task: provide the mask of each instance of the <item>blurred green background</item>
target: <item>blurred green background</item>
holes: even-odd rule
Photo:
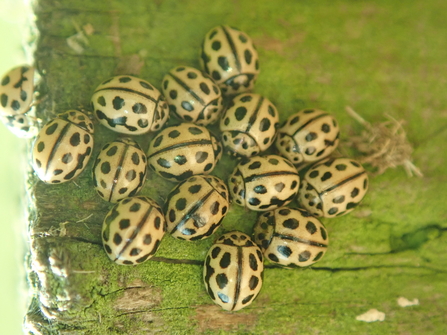
[[[24,263],[26,226],[25,208],[26,204],[24,180],[26,168],[26,140],[15,137],[7,128],[0,124],[0,199],[1,218],[0,223],[1,227],[0,240],[0,267],[1,271],[0,280],[0,335],[13,335],[22,333],[22,321],[25,310],[27,293],[25,283]],[[27,62],[22,44],[28,33],[27,25],[30,19],[27,0],[0,0],[0,70],[1,76],[12,67]]]

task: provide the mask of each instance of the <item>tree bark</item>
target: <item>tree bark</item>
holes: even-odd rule
[[[233,204],[219,231],[208,240],[190,243],[165,236],[156,257],[136,267],[119,266],[110,261],[102,248],[101,229],[104,216],[112,206],[98,197],[92,185],[91,171],[94,158],[104,144],[116,138],[117,134],[96,123],[94,153],[86,169],[75,181],[59,185],[45,185],[33,173],[29,175],[29,283],[33,298],[24,322],[28,334],[255,334],[340,333],[393,334],[447,333],[447,219],[446,156],[443,146],[447,138],[445,79],[447,75],[447,30],[443,29],[447,3],[441,0],[411,1],[402,6],[400,1],[353,2],[255,1],[195,0],[175,1],[38,0],[35,7],[39,35],[35,59],[42,81],[38,88],[42,95],[37,114],[45,121],[69,109],[90,108],[90,98],[98,83],[116,74],[133,74],[149,81],[159,88],[164,74],[181,64],[199,68],[199,49],[205,33],[215,25],[227,24],[240,28],[252,36],[259,50],[261,73],[254,91],[269,98],[279,110],[281,121],[303,108],[316,107],[333,113],[342,127],[342,141],[361,128],[343,110],[348,104],[370,122],[382,122],[384,111],[407,122],[405,126],[409,139],[415,145],[414,160],[424,174],[423,178],[408,178],[402,168],[389,170],[382,176],[371,175],[369,192],[359,208],[349,215],[323,221],[328,230],[330,243],[327,253],[320,262],[309,268],[288,270],[267,265],[262,291],[253,304],[239,312],[225,312],[211,302],[202,283],[202,262],[213,241],[224,232],[237,229],[250,234],[257,215]],[[161,204],[174,185],[150,173],[141,194],[151,197]],[[385,322],[366,323],[356,320],[356,316],[374,308],[386,314]],[[225,180],[237,162],[226,155],[213,173]],[[410,299],[419,298],[420,305],[403,308],[396,303],[400,296]],[[152,135],[141,135],[134,138],[146,150]],[[341,145],[339,151],[344,155],[356,155],[351,148]]]

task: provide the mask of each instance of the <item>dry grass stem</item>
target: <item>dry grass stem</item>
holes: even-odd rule
[[[378,169],[376,174],[382,174],[389,168],[394,168],[401,165],[403,166],[408,176],[417,175],[419,178],[423,176],[422,172],[411,161],[411,156],[413,149],[407,139],[405,131],[402,126],[404,122],[403,120],[398,121],[388,114],[384,115],[389,119],[381,123],[372,125],[355,112],[351,107],[347,106],[346,109],[347,113],[365,127],[365,128],[359,136],[351,136],[347,143],[352,146],[364,156],[356,158],[362,163],[367,163]]]

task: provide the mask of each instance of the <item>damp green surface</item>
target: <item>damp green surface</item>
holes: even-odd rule
[[[75,182],[47,186],[30,175],[31,214],[30,233],[29,282],[34,294],[26,320],[26,329],[32,334],[228,334],[447,334],[447,156],[444,144],[447,140],[447,30],[444,25],[447,2],[442,0],[412,1],[223,1],[104,1],[39,0],[35,8],[40,38],[35,56],[37,67],[43,75],[39,116],[45,120],[68,109],[88,107],[92,92],[99,83],[115,74],[135,74],[159,87],[165,73],[179,65],[199,67],[198,54],[203,36],[215,25],[229,24],[245,31],[253,38],[259,52],[261,72],[254,91],[269,98],[277,107],[281,121],[303,108],[314,107],[333,112],[341,126],[342,145],[352,134],[361,132],[361,126],[344,111],[349,105],[371,123],[383,122],[386,114],[403,121],[409,141],[414,145],[413,162],[423,171],[423,178],[409,178],[401,167],[389,170],[381,176],[370,175],[370,189],[361,205],[350,215],[324,221],[330,237],[329,249],[321,261],[311,268],[290,270],[266,267],[262,290],[255,302],[239,312],[225,312],[213,304],[203,288],[201,263],[214,238],[190,244],[165,236],[155,259],[135,267],[118,266],[109,260],[102,248],[100,233],[103,218],[112,205],[103,201],[94,191],[90,173],[92,161]],[[235,229],[250,233],[257,214],[233,205],[216,235]],[[142,192],[161,204],[174,184],[150,174]],[[105,143],[118,135],[96,123],[94,157]],[[369,323],[357,321],[356,316],[375,308],[387,315],[384,321]],[[212,174],[226,179],[236,162],[225,156]],[[419,300],[420,304],[403,308],[396,303],[399,297]],[[152,135],[134,137],[145,150]],[[351,148],[341,145],[341,153],[353,153]],[[84,39],[72,37],[81,31]]]

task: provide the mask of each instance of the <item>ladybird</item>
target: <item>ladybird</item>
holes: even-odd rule
[[[164,211],[166,218],[168,229],[172,236],[179,239],[192,241],[199,240],[206,238],[213,234],[220,225],[222,220],[226,216],[229,206],[229,199],[228,190],[224,182],[217,177],[204,175],[193,176],[182,182],[171,191],[167,198]]]
[[[215,136],[209,132],[207,128],[190,123],[183,123],[181,124],[167,127],[160,132],[154,137],[150,143],[147,154],[149,167],[162,177],[172,181],[180,181],[197,174],[208,174],[213,170],[222,153],[221,145]]]
[[[327,217],[341,216],[350,212],[360,203],[367,191],[368,187],[368,177],[366,172],[362,166],[357,162],[351,159],[345,158],[337,158],[335,159],[327,159],[313,166],[308,170],[303,178],[298,195],[298,199],[302,206],[314,215],[318,217],[322,216]]]
[[[326,157],[335,150],[339,142],[339,130],[338,123],[332,115],[324,111],[315,109],[305,109],[289,117],[278,131],[278,135],[276,140],[275,145],[280,154],[288,159],[296,165],[304,163],[312,163]]]
[[[278,113],[274,105],[267,99],[258,94],[245,93],[234,97],[228,108],[222,116],[220,123],[221,136],[224,147],[230,154],[238,156],[247,157],[254,156],[267,149],[274,141],[276,130],[279,124],[279,118]]]
[[[0,87],[0,115],[5,116],[12,116],[25,113],[29,110],[33,100],[34,86],[34,68],[26,65],[13,68],[2,77]]]
[[[16,136],[20,138],[30,138],[35,137],[38,133],[38,122],[36,118],[27,114],[20,114],[18,115],[0,116],[0,119],[7,128]]]
[[[164,98],[158,90],[147,81],[131,76],[115,76],[101,83],[95,90],[91,100],[94,113],[99,122],[110,129],[120,133],[136,135],[158,130],[164,125],[167,120],[169,115],[168,106]]]
[[[126,198],[117,203],[108,213],[104,220],[102,228],[102,238],[104,248],[109,258],[117,264],[126,265],[133,265],[142,263],[153,256],[156,252],[166,231],[166,223],[161,209],[155,201],[147,197],[141,196]]]
[[[93,180],[96,191],[104,200],[114,203],[124,198],[134,196],[142,187],[146,179],[147,163],[145,153],[135,141],[129,138],[121,138],[105,145],[98,155],[93,168]]]
[[[184,66],[180,66],[171,70],[168,74],[164,76],[162,84],[162,90],[169,106],[169,111],[181,119],[187,122],[191,122],[205,126],[214,123],[219,117],[223,107],[223,101],[221,91],[211,78],[200,71],[191,67]]]
[[[221,236],[211,247],[206,256],[203,273],[203,277],[206,289],[211,299],[225,310],[232,311],[236,311],[249,305],[257,296],[262,286],[264,269],[262,252],[258,246],[252,241],[248,235],[238,231],[232,231]]]
[[[283,207],[267,212],[260,215],[254,227],[253,240],[261,249],[265,258],[269,259],[273,263],[288,267],[297,266],[301,267],[310,265],[321,259],[327,250],[329,240],[327,232],[323,224],[308,212],[304,210]]]
[[[237,204],[255,211],[266,211],[274,209],[287,204],[296,196],[299,188],[300,179],[297,171],[293,164],[281,156],[273,155],[267,155],[265,156],[257,156],[244,160],[238,164],[230,176],[228,184],[231,197]]]
[[[259,73],[259,65],[258,54],[250,37],[245,33],[235,28],[223,25],[212,29],[206,34],[202,44],[200,62],[204,72],[208,73],[218,84],[224,94],[232,95],[244,92],[252,89]]]
[[[31,163],[36,173],[40,179],[46,183],[53,184],[66,182],[71,180],[81,173],[89,161],[92,151],[94,139],[93,140],[94,127],[87,115],[75,110],[70,110],[60,114],[54,119],[49,121],[40,131],[33,145]]]

